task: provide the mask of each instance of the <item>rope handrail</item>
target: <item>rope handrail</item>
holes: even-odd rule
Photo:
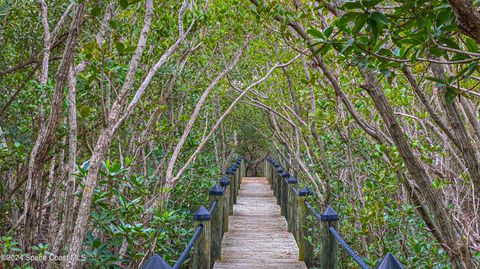
[[[224,233],[228,231],[228,217],[233,215],[233,205],[236,201],[242,177],[245,175],[244,157],[240,157],[226,170],[224,175],[214,187],[210,189],[208,193],[210,201],[210,205],[208,209],[201,205],[193,216],[196,225],[196,229],[192,237],[173,267],[171,266],[157,254],[152,255],[148,261],[140,268],[144,269],[180,269],[193,249],[192,260],[193,268],[211,268],[215,260],[220,256],[221,250],[221,243]]]
[[[214,200],[210,206],[209,211],[210,214],[212,214],[216,207],[218,203],[218,200]]]
[[[329,230],[334,236],[340,244],[354,260],[362,269],[369,269],[371,268],[367,265],[365,263],[361,257],[359,256],[357,252],[352,249],[349,245],[338,233],[335,229],[334,227],[329,227]]]
[[[340,244],[347,252],[357,263],[362,269],[370,269],[370,267],[364,263],[363,259],[358,255],[358,253],[353,250],[350,246],[338,233],[335,229],[336,228],[329,226],[329,230]],[[305,204],[312,214],[315,216],[317,220],[322,221],[323,221],[322,215],[315,211],[315,210],[310,204],[307,200],[305,200]]]
[[[337,213],[332,207],[328,206],[324,213],[318,213],[311,204],[305,198],[313,193],[306,185],[303,189],[298,189],[294,187],[298,182],[296,178],[288,173],[288,169],[283,168],[281,164],[270,157],[264,159],[271,164],[266,166],[265,174],[277,199],[277,204],[282,208],[282,214],[286,218],[290,228],[298,235],[297,240],[302,258],[306,263],[309,268],[315,266],[313,259],[313,249],[311,243],[307,242],[308,229],[306,226],[306,221],[309,211],[322,225],[320,231],[322,235],[320,244],[323,245],[321,253],[322,259],[320,268],[337,268],[337,249],[335,241],[339,243],[359,266],[363,269],[371,269],[352,247],[340,236],[336,229],[339,218]],[[404,269],[405,267],[391,254],[387,253],[379,264],[375,269]],[[304,203],[305,209],[297,206]],[[293,197],[304,197],[298,200]],[[296,224],[290,225],[291,220]],[[296,201],[302,201],[295,205]]]
[[[203,228],[203,225],[199,224],[201,225],[198,225],[196,230],[194,234],[190,240],[186,247],[179,258],[175,264],[174,263],[173,269],[180,269],[181,267],[181,266],[188,256],[188,255],[194,244],[200,233]]]
[[[291,188],[295,193],[298,197],[299,192],[300,191],[296,188],[292,186]]]
[[[307,200],[305,200],[305,204],[310,211],[316,218],[317,220],[322,221],[322,218],[320,214],[314,210],[314,209]]]

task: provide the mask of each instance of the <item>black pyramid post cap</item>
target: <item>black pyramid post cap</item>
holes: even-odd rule
[[[158,255],[156,254],[155,254],[140,268],[143,269],[172,269],[172,267]]]
[[[278,174],[280,174],[284,172],[285,171],[283,167],[281,167],[281,166],[276,169],[276,170]]]
[[[211,215],[209,211],[208,211],[202,204],[196,212],[195,212],[194,216],[194,220],[198,220],[196,221],[203,220],[211,220]]]
[[[222,177],[220,181],[219,182],[221,186],[226,186],[230,184],[230,179],[227,177]]]
[[[281,173],[280,176],[284,178],[286,178],[290,177],[290,174],[289,173],[285,171],[286,172]]]
[[[280,164],[278,162],[274,162],[274,166],[275,168],[279,168],[280,166]]]
[[[375,269],[405,269],[406,267],[399,262],[391,253],[387,253],[387,255],[386,255]]]
[[[209,195],[223,195],[224,191],[224,188],[217,184],[211,189],[210,188]]]
[[[305,186],[305,187],[299,190],[298,195],[301,196],[307,196],[312,194],[312,192],[308,186]]]
[[[329,205],[326,210],[325,210],[323,214],[321,214],[321,220],[324,221],[337,221],[339,218],[337,212]]]
[[[233,164],[230,168],[231,170],[235,172],[238,168],[238,165],[237,164]]]
[[[289,184],[297,184],[298,182],[299,181],[295,178],[297,177],[291,176],[290,176],[287,181]]]

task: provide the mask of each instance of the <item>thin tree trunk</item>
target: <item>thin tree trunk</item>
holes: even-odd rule
[[[446,118],[451,127],[453,133],[458,142],[459,151],[461,152],[471,179],[475,187],[475,191],[476,197],[480,197],[480,165],[476,155],[476,153],[466,129],[460,117],[455,100],[447,101],[446,94],[448,90],[447,87],[439,87],[439,91],[442,97],[441,104],[446,114]],[[442,80],[446,79],[444,67],[438,64],[432,63],[431,68],[433,75],[437,78]]]
[[[30,155],[27,184],[25,194],[24,216],[25,221],[24,226],[24,247],[27,251],[33,242],[34,236],[34,230],[38,220],[35,216],[39,209],[39,192],[38,192],[45,163],[46,163],[48,153],[55,141],[56,131],[60,120],[62,109],[62,104],[64,97],[64,90],[68,76],[68,72],[73,59],[81,24],[82,24],[85,5],[89,1],[85,0],[77,6],[75,14],[73,18],[63,56],[55,77],[55,83],[53,96],[51,106],[51,111],[46,125],[40,131],[35,142],[35,144]]]
[[[430,177],[421,163],[410,147],[409,143],[406,139],[402,127],[397,121],[393,110],[387,99],[370,71],[362,69],[360,71],[365,79],[365,84],[361,86],[368,92],[377,110],[381,116],[389,133],[405,163],[407,169],[418,187],[421,197],[421,201],[426,204],[428,208],[434,216],[435,225],[441,235],[439,240],[451,259],[453,268],[473,268],[471,257],[467,242],[463,239],[457,237],[455,229],[452,223],[450,215],[445,207],[444,202],[439,198],[444,197],[438,191],[432,187]]]
[[[144,24],[134,53],[130,62],[129,68],[122,88],[108,116],[107,125],[101,132],[99,136],[90,161],[90,166],[85,180],[84,181],[85,186],[83,192],[74,229],[69,242],[69,256],[77,258],[65,262],[64,267],[69,268],[76,268],[79,262],[78,258],[82,247],[83,238],[86,230],[90,213],[90,208],[93,196],[102,162],[107,154],[113,137],[118,130],[129,117],[133,110],[156,73],[166,62],[172,53],[178,48],[185,38],[186,34],[183,28],[183,19],[185,11],[187,7],[188,0],[185,0],[178,13],[179,31],[179,36],[175,43],[168,49],[164,53],[156,64],[151,68],[130,102],[126,109],[122,109],[127,94],[133,85],[135,75],[138,69],[141,57],[145,48],[151,23],[153,12],[153,0],[147,0],[145,4],[145,13]],[[191,26],[187,32],[190,32]]]

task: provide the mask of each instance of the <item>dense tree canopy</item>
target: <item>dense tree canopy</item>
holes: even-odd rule
[[[373,266],[389,251],[410,268],[480,268],[480,69],[480,15],[477,0],[442,0],[282,1],[194,0],[172,1],[144,0],[75,1],[65,0],[1,0],[0,5],[0,222],[0,254],[71,255],[83,258],[56,262],[1,261],[8,267],[29,268],[137,268],[154,252],[171,261],[176,260],[193,231],[191,212],[206,201],[208,193],[232,159],[243,155],[248,161],[248,175],[260,175],[264,158],[269,155],[283,162],[302,184],[314,189],[312,204],[322,209],[331,204],[341,214],[340,225],[346,240]],[[341,267],[354,268],[354,262],[345,255]]]

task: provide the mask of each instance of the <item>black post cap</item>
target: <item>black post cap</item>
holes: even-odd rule
[[[386,255],[375,269],[405,269],[406,267],[399,262],[391,253],[387,253],[387,255]]]
[[[298,181],[294,176],[290,176],[287,181],[289,184],[297,184],[298,182]]]
[[[223,195],[224,191],[224,188],[217,184],[211,189],[210,188],[209,195]]]
[[[330,206],[329,205],[323,214],[321,214],[321,220],[324,221],[338,221],[339,218],[337,212]]]
[[[308,196],[312,194],[312,192],[308,186],[305,186],[305,187],[299,190],[298,195],[301,196]]]
[[[274,165],[275,168],[279,168],[280,166],[281,165],[277,162],[275,162]]]
[[[290,174],[289,173],[285,171],[286,172],[281,173],[280,176],[284,178],[286,178],[290,177]]]
[[[234,173],[234,171],[230,168],[228,168],[225,173],[227,175],[233,175]]]
[[[194,220],[198,221],[203,220],[211,220],[211,215],[209,211],[208,211],[202,204],[196,212],[195,212],[194,216]]]
[[[219,182],[221,186],[226,186],[230,184],[230,179],[227,177],[222,177],[222,178]]]
[[[284,172],[286,170],[282,169],[284,168],[280,166],[280,168],[279,166],[276,170],[278,174],[280,174]]]
[[[172,269],[172,267],[158,255],[156,254],[155,254],[140,268],[143,269]]]

